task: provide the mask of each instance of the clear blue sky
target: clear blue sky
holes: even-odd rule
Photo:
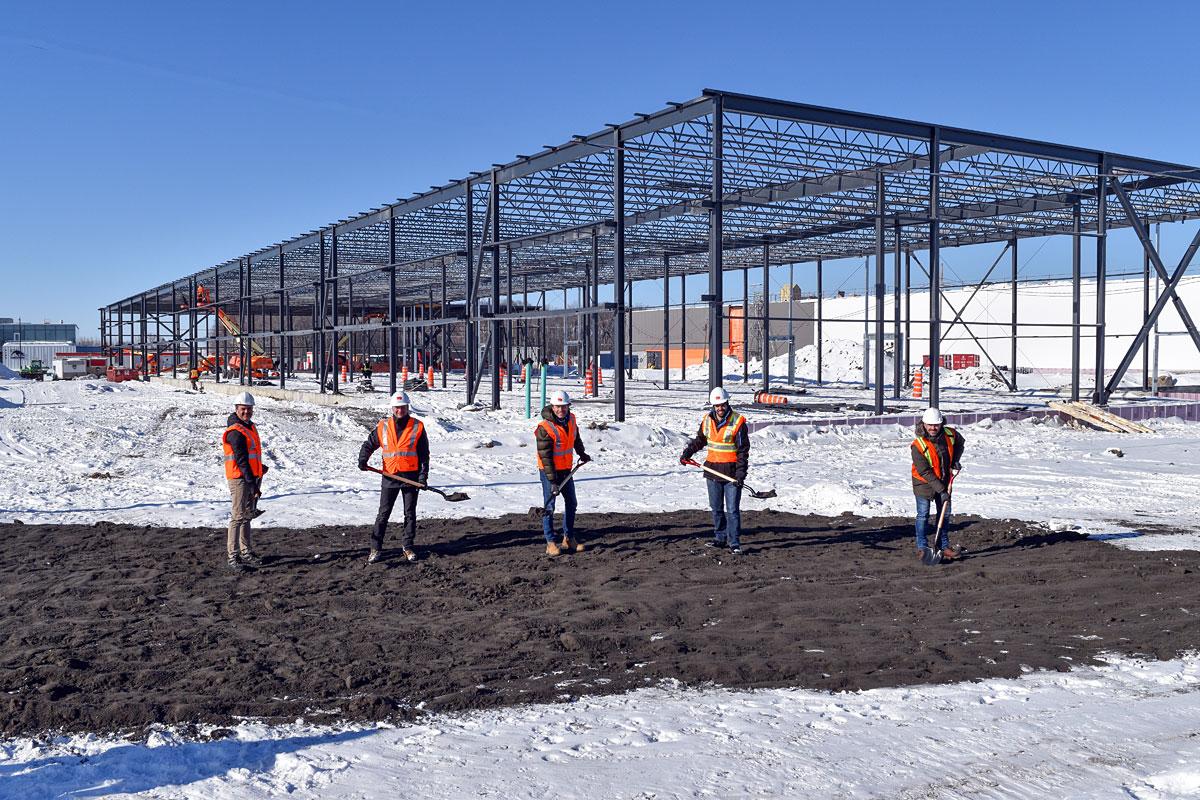
[[[94,335],[99,305],[489,165],[714,87],[1064,142],[1200,165],[1200,69],[1194,51],[1200,13],[1195,3],[1020,2],[872,3],[734,2],[476,3],[52,2],[5,2],[0,28],[0,316],[65,319]],[[990,256],[950,252],[946,257],[964,277]],[[1172,225],[1163,234],[1168,261],[1179,256],[1184,226]],[[1132,243],[1113,243],[1119,267],[1141,261]],[[1029,273],[1050,271],[1055,263],[1030,263]]]

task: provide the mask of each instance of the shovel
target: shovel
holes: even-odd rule
[[[582,466],[584,462],[578,462],[571,470],[558,486],[554,488],[548,501],[541,507],[530,507],[527,516],[532,520],[540,520],[545,517],[552,515],[549,506],[565,487],[573,478],[574,473]]]
[[[941,548],[937,545],[940,541],[940,534],[945,517],[946,510],[950,504],[950,499],[943,504],[938,516],[938,520],[934,535],[934,547],[927,547],[922,554],[922,563],[928,566],[938,565],[942,559]],[[952,496],[952,488],[956,473],[952,473],[947,485],[947,493]]]
[[[704,471],[720,479],[730,483],[736,483],[736,480],[691,459],[687,459],[684,463],[701,468]],[[751,497],[758,499],[766,499],[778,497],[774,489],[763,491],[757,491],[748,485],[744,484],[742,485],[749,493]]]
[[[367,470],[419,489],[431,491],[443,497],[446,501],[453,502],[465,501],[471,499],[465,493],[457,492],[448,493],[436,488],[407,479],[395,474],[387,472],[367,465]]]

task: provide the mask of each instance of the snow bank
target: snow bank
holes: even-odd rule
[[[0,363],[0,379],[17,379],[20,377],[18,372],[13,370],[2,363]]]

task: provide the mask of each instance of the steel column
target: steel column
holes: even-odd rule
[[[1143,247],[1143,326],[1149,320],[1150,312],[1150,256],[1148,251]],[[1149,340],[1148,337],[1142,348],[1142,383],[1143,391],[1150,391],[1151,387],[1150,372],[1150,351]],[[1143,221],[1143,226],[1149,231],[1149,223]]]
[[[742,339],[743,384],[748,383],[749,333],[750,300],[749,295],[748,268],[743,268],[743,298]]]
[[[1082,230],[1080,201],[1077,199],[1072,205],[1072,300],[1071,365],[1071,401],[1079,401],[1081,396],[1081,234]]]
[[[1010,372],[1011,378],[1010,387],[1012,391],[1016,391],[1018,387],[1017,368],[1018,340],[1018,250],[1017,240],[1015,237],[1009,242],[1010,254],[1011,278],[1011,317],[1010,350]]]
[[[669,332],[670,291],[669,287],[670,269],[670,255],[664,252],[663,257],[663,347],[662,356],[663,388],[670,389],[669,354],[670,347]]]
[[[624,152],[621,130],[613,131],[613,204],[614,226],[613,231],[614,245],[613,262],[614,266],[613,289],[616,306],[613,321],[614,392],[614,419],[619,422],[625,421],[625,374],[624,365],[620,363],[625,354],[625,301],[624,297],[625,275],[625,195]]]
[[[795,375],[795,342],[793,316],[796,287],[794,276],[794,264],[789,264],[788,314],[787,331],[788,342],[787,371],[787,381],[789,385],[794,385]]]
[[[723,99],[719,96],[713,99],[711,152],[712,168],[711,205],[709,211],[710,234],[709,239],[709,348],[709,390],[721,386],[723,379],[723,308],[724,304],[723,283],[723,216],[722,199],[724,194],[723,175]]]
[[[884,175],[879,170],[876,175],[875,266],[875,310],[874,397],[874,413],[881,416],[884,412],[885,380],[885,364],[883,343],[885,331],[885,224],[886,203]]]
[[[940,400],[940,365],[941,309],[940,214],[940,157],[941,137],[939,128],[933,128],[929,143],[929,273],[930,287],[929,352],[930,364],[929,377],[926,383],[929,387],[929,407],[938,407]]]
[[[903,386],[903,375],[902,370],[907,348],[907,340],[902,338],[901,321],[901,284],[902,280],[901,261],[901,227],[898,221],[894,224],[893,293],[893,399],[900,399]]]
[[[491,325],[491,352],[490,356],[492,377],[491,386],[491,408],[495,410],[500,408],[501,385],[500,380],[500,368],[504,355],[501,329],[503,325],[502,321],[494,317],[499,311],[501,275],[501,254],[499,245],[492,247],[492,271],[490,313],[494,316]],[[499,242],[501,237],[499,185],[496,170],[491,172],[491,187],[490,196],[493,240]]]
[[[1107,225],[1108,168],[1106,160],[1102,158],[1098,166],[1097,197],[1096,273],[1095,381],[1092,398],[1095,405],[1103,405],[1106,401],[1104,392],[1106,325],[1106,278],[1107,266],[1106,259]]]
[[[816,381],[818,385],[823,383],[823,265],[822,259],[816,259],[816,304],[817,308],[816,317]]]
[[[764,391],[769,389],[770,373],[769,363],[770,357],[770,302],[769,277],[770,255],[769,242],[763,242],[763,263],[762,267],[763,283],[762,354],[762,387]]]

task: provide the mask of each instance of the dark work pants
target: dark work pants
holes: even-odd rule
[[[403,518],[402,547],[411,549],[414,543],[416,528],[416,509],[419,490],[414,488],[384,485],[381,489],[379,508],[372,535],[372,549],[381,550],[388,522],[398,495],[403,496]]]

